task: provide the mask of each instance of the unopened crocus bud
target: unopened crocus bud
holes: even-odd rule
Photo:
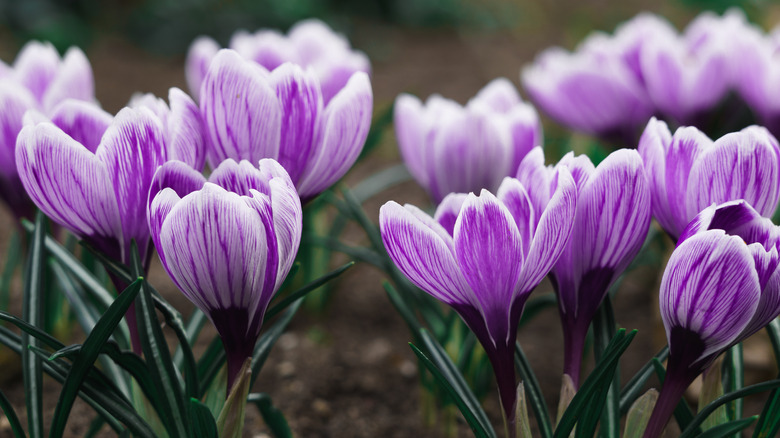
[[[523,157],[534,147],[542,144],[542,129],[538,115],[531,105],[522,101],[514,86],[506,79],[500,78],[492,81],[464,106],[437,95],[429,97],[425,104],[413,96],[404,93],[396,99],[394,120],[399,147],[405,163],[418,183],[425,188],[435,202],[439,203],[450,193],[478,192],[482,189],[495,192],[504,177],[513,175]]]

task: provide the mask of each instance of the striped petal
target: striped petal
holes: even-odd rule
[[[212,173],[209,177],[209,182],[216,184],[229,191],[241,195],[246,196],[250,196],[250,190],[255,190],[267,195],[269,193],[268,182],[259,169],[246,160],[243,160],[239,163],[231,159],[227,159],[221,163]]]
[[[426,125],[424,108],[420,100],[414,96],[407,94],[401,94],[396,98],[394,108],[394,120],[395,132],[400,152],[404,162],[412,175],[423,187],[427,187],[429,176],[425,166],[424,151],[426,147],[425,138]]]
[[[516,178],[526,190],[531,200],[536,217],[535,220],[538,222],[539,217],[546,207],[552,195],[551,191],[552,183],[555,173],[552,169],[545,166],[545,160],[544,153],[541,147],[534,147],[521,162],[517,170],[517,174]]]
[[[666,123],[653,117],[648,123],[640,139],[637,150],[642,158],[645,170],[645,174],[651,191],[653,214],[664,229],[670,232],[676,228],[669,204],[669,198],[667,194],[666,177],[666,150],[672,142],[672,135]]]
[[[666,196],[668,201],[671,222],[666,229],[674,238],[678,237],[688,223],[699,210],[692,212],[687,206],[692,194],[688,190],[696,179],[691,176],[695,164],[705,152],[713,149],[712,141],[703,133],[694,127],[682,127],[676,131],[666,151],[665,162],[666,166],[665,171]]]
[[[167,148],[170,159],[177,159],[186,163],[197,170],[202,170],[205,164],[207,135],[199,108],[192,99],[180,89],[173,87],[169,91],[170,114],[165,123]]]
[[[148,199],[150,206],[154,199],[159,193],[168,188],[173,190],[179,198],[183,197],[192,192],[201,189],[206,181],[202,174],[194,169],[184,162],[176,160],[171,160],[166,162],[157,169],[154,175],[150,188]]]
[[[51,43],[41,43],[37,41],[29,41],[21,50],[17,56],[13,66],[17,80],[30,91],[38,102],[42,102],[47,89],[56,75],[60,64],[60,59],[59,55],[54,47]]]
[[[23,126],[24,115],[27,111],[36,107],[36,103],[34,98],[27,89],[18,86],[8,81],[0,83],[0,173],[4,178],[13,179],[17,174],[16,164],[14,158],[14,152],[16,148],[17,137]]]
[[[447,195],[438,206],[435,212],[434,218],[447,232],[451,237],[454,233],[455,224],[462,208],[462,206],[468,195],[464,193],[452,193]]]
[[[513,218],[522,240],[523,254],[528,254],[535,230],[536,224],[536,213],[531,202],[531,199],[524,187],[517,179],[506,177],[497,191],[497,198],[506,206]]]
[[[94,79],[91,66],[85,54],[78,47],[71,47],[66,53],[56,75],[51,82],[42,98],[43,108],[50,110],[63,101],[67,99],[73,99],[90,102],[94,101],[95,90],[94,89]]]
[[[63,101],[52,110],[51,121],[53,123],[78,142],[94,153],[99,145],[103,135],[113,120],[113,116],[102,109],[97,104],[80,100],[68,99]]]
[[[220,46],[211,38],[201,36],[195,40],[189,48],[185,64],[185,75],[189,90],[195,100],[199,100],[201,87],[208,70],[211,61],[220,49]]]

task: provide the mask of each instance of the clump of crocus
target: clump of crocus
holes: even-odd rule
[[[70,48],[62,59],[52,44],[31,41],[23,47],[12,66],[8,66],[0,61],[0,134],[0,196],[16,216],[31,219],[34,206],[22,187],[17,170],[14,153],[17,137],[23,126],[23,118],[26,111],[36,110],[53,118],[58,116],[69,117],[68,112],[54,110],[60,103],[68,99],[73,99],[94,102],[94,81],[91,67],[84,53],[76,47]]]
[[[672,135],[666,124],[653,118],[648,124],[639,142],[638,150],[643,159],[652,195],[653,214],[664,229],[674,240],[678,239],[683,230],[699,211],[714,203],[743,199],[750,203],[762,216],[769,217],[774,213],[780,198],[780,148],[776,139],[763,127],[751,126],[740,131],[725,135],[714,142],[695,127],[681,127]]]
[[[343,88],[325,105],[319,80],[311,70],[304,70],[298,65],[286,63],[269,72],[256,64],[241,57],[235,50],[223,49],[214,57],[204,80],[200,105],[210,141],[206,157],[213,168],[226,159],[257,161],[263,158],[274,158],[287,170],[302,199],[309,200],[326,189],[344,175],[360,154],[370,128],[373,98],[369,77],[363,72],[354,73]]]
[[[526,188],[516,179],[506,178],[495,195],[484,189],[480,195],[451,194],[441,202],[433,219],[413,205],[401,206],[391,200],[380,209],[380,226],[383,242],[394,263],[415,285],[453,308],[474,333],[484,348],[493,366],[507,428],[511,435],[515,430],[515,393],[514,349],[519,319],[528,296],[554,265],[567,244],[576,209],[576,187],[568,169],[562,168],[550,183],[553,194],[546,208],[538,210],[532,203]]]
[[[301,202],[286,171],[275,160],[263,159],[257,168],[247,161],[226,160],[216,168],[207,181],[202,175],[185,164],[177,161],[168,162],[157,171],[150,193],[148,223],[156,247],[164,268],[182,292],[209,317],[220,335],[227,354],[228,390],[232,386],[245,360],[252,355],[268,304],[286,277],[294,261],[301,238],[302,217]]]
[[[660,307],[669,346],[669,356],[665,381],[644,436],[650,438],[659,436],[685,390],[700,373],[711,365],[722,352],[753,334],[780,315],[780,258],[777,251],[780,246],[780,229],[768,219],[764,218],[745,201],[740,200],[706,208],[688,225],[669,261],[663,276],[660,292]]]
[[[646,237],[651,220],[650,191],[646,181],[642,160],[636,151],[623,149],[612,153],[595,168],[586,155],[576,156],[568,154],[555,166],[545,166],[542,148],[535,148],[519,166],[517,177],[527,189],[536,210],[543,210],[553,195],[551,184],[560,168],[568,168],[577,183],[577,206],[570,240],[550,273],[557,295],[564,336],[564,373],[570,376],[574,385],[578,386],[583,347],[588,328],[610,287],[628,266],[639,251]]]
[[[418,183],[426,189],[437,204],[449,193],[479,192],[482,188],[495,192],[504,177],[513,175],[524,156],[534,147],[542,143],[542,129],[538,115],[531,105],[522,101],[514,86],[506,79],[500,78],[492,81],[464,106],[438,95],[430,96],[424,104],[414,96],[403,94],[396,99],[394,120],[399,147],[405,163]]]
[[[324,23],[315,19],[310,19],[298,23],[290,29],[287,35],[268,29],[260,30],[252,34],[245,31],[235,32],[228,46],[245,59],[256,63],[270,72],[286,62],[290,62],[312,71],[319,81],[321,85],[323,99],[326,104],[346,85],[352,75],[357,72],[370,73],[370,62],[364,53],[352,49],[347,39],[341,35],[334,32]],[[186,77],[191,92],[198,99],[201,93],[201,87],[211,61],[221,47],[210,37],[201,37],[194,41],[189,50],[186,62]]]

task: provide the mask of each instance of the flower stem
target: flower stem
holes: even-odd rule
[[[656,438],[660,436],[687,388],[695,377],[691,378],[682,373],[679,373],[670,366],[661,391],[642,438]]]
[[[568,323],[564,320],[563,328],[564,340],[564,374],[568,375],[571,379],[575,390],[579,388],[579,382],[581,370],[582,359],[587,329],[583,330],[573,323]]]
[[[508,438],[515,438],[516,434],[516,429],[515,425],[516,419],[516,390],[514,360],[514,349],[510,346],[500,346],[497,350],[489,354],[493,368],[497,383],[504,422],[505,436]]]

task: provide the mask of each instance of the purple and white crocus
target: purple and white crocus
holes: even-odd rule
[[[294,261],[300,241],[302,228],[301,202],[286,171],[275,160],[263,159],[257,168],[247,161],[226,160],[217,167],[207,180],[197,171],[179,161],[166,162],[157,172],[149,196],[148,224],[164,268],[182,292],[209,317],[220,335],[227,355],[228,387],[229,392],[246,358],[252,355],[268,304],[285,279]]]
[[[542,128],[537,112],[530,104],[523,102],[513,85],[506,78],[498,78],[489,83],[464,107],[451,100],[435,95],[428,98],[425,104],[413,96],[404,93],[396,99],[394,121],[399,147],[406,165],[418,183],[425,188],[435,202],[439,203],[449,193],[479,192],[483,188],[495,193],[504,177],[513,175],[524,156],[535,146],[542,144]]]
[[[200,106],[209,139],[207,158],[213,168],[226,159],[257,161],[263,158],[274,158],[285,168],[304,202],[311,199],[329,187],[346,173],[359,156],[370,128],[373,98],[369,77],[363,71],[352,74],[346,84],[329,102],[325,102],[319,80],[314,72],[286,62],[270,72],[253,62],[245,60],[235,50],[223,49],[215,55],[203,82]]]
[[[245,59],[256,63],[270,72],[286,62],[291,62],[311,71],[318,78],[322,91],[323,100],[326,105],[347,83],[352,75],[357,72],[369,74],[371,69],[369,60],[364,53],[352,49],[347,38],[336,33],[324,23],[315,19],[300,21],[288,31],[287,36],[270,29],[260,30],[252,34],[245,31],[237,31],[231,39],[229,46]],[[185,72],[190,90],[197,100],[201,93],[201,87],[208,70],[210,63],[220,48],[216,41],[203,35],[193,42],[188,53]]]
[[[780,199],[780,148],[776,139],[763,127],[751,126],[740,131],[725,135],[714,142],[695,127],[681,127],[672,135],[665,123],[654,118],[648,124],[640,140],[638,150],[643,159],[652,195],[653,214],[664,229],[674,240],[678,239],[686,225],[702,210],[712,204],[741,199],[747,200],[763,217],[770,217],[775,211]]]
[[[25,192],[20,181],[15,160],[15,150],[17,137],[23,126],[23,116],[29,110],[35,110],[54,118],[59,116],[68,118],[67,111],[57,111],[57,106],[64,101],[71,99],[90,102],[94,102],[94,81],[91,67],[84,53],[76,47],[70,48],[62,58],[51,44],[31,41],[23,47],[12,66],[0,62],[0,196],[18,218],[24,217],[31,219],[35,206]]]
[[[537,209],[524,186],[516,179],[506,178],[495,195],[483,189],[479,196],[472,194],[451,194],[442,201],[433,218],[411,205],[402,206],[391,201],[380,208],[380,228],[383,241],[389,255],[396,265],[415,285],[453,308],[470,328],[485,349],[495,372],[503,411],[510,431],[514,431],[516,389],[515,385],[514,352],[518,323],[528,296],[549,272],[566,246],[573,223],[577,193],[575,183],[567,169],[562,168],[549,184],[553,195],[544,209]]]
[[[752,335],[780,315],[780,229],[742,200],[711,206],[700,212],[685,230],[666,267],[660,289],[660,307],[669,346],[669,356],[665,381],[644,436],[650,438],[659,436],[685,390],[700,373],[711,365],[722,352]]]
[[[567,168],[573,176],[577,186],[577,205],[571,237],[551,273],[551,278],[557,294],[564,337],[564,373],[569,375],[576,388],[579,382],[582,353],[586,334],[593,318],[611,286],[628,266],[639,251],[647,235],[651,219],[650,192],[645,176],[642,160],[636,151],[624,149],[612,153],[595,168],[586,155],[576,156],[568,154],[555,166],[545,166],[542,148],[534,148],[519,166],[517,177],[527,189],[533,204],[540,211],[546,206],[553,194],[550,184],[560,168]]]

